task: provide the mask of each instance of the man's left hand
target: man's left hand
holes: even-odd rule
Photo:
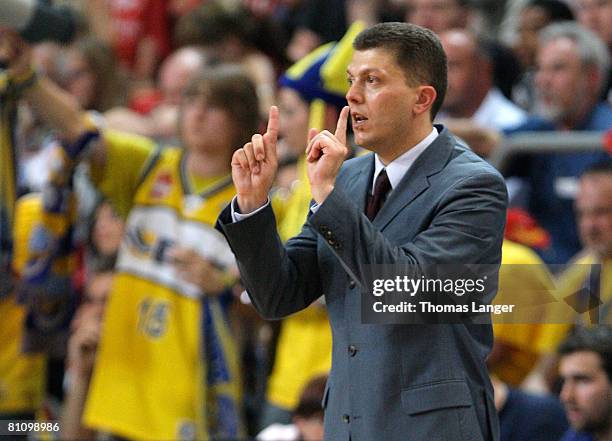
[[[337,174],[349,151],[346,145],[346,135],[349,111],[349,107],[345,106],[342,110],[337,123],[335,135],[326,130],[319,132],[312,128],[309,134],[309,143],[306,150],[307,162],[307,169],[313,198],[317,204],[323,203],[334,187]]]

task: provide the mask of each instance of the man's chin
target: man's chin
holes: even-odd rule
[[[582,418],[573,418],[570,416],[568,416],[568,422],[570,423],[571,427],[578,431],[582,431],[583,430],[585,426],[584,421]]]
[[[546,103],[540,102],[536,105],[536,109],[535,113],[540,116],[550,121],[557,121],[562,118],[564,113],[562,108],[553,104],[548,104]]]
[[[354,134],[354,140],[355,144],[359,146],[364,148],[368,148],[368,137],[363,135],[365,134],[356,131]]]

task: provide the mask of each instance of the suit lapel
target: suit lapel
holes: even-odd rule
[[[372,179],[374,171],[374,154],[367,154],[367,166],[360,167],[358,172],[348,181],[346,186],[348,195],[361,213],[365,213],[366,202]]]
[[[431,145],[420,155],[412,166],[404,176],[396,188],[390,193],[389,197],[373,221],[373,225],[381,231],[411,202],[430,186],[428,177],[434,175],[444,168],[449,159],[450,154],[453,146],[452,139],[447,129],[443,129],[441,133]]]

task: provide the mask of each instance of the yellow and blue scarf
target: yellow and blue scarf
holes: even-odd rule
[[[48,183],[40,196],[40,210],[35,216],[28,239],[24,266],[21,272],[18,288],[18,300],[28,306],[28,312],[24,342],[24,350],[28,352],[48,352],[57,348],[66,348],[64,343],[68,336],[69,326],[77,305],[77,294],[73,286],[72,278],[77,266],[76,248],[73,239],[74,226],[77,218],[77,201],[73,186],[74,169],[79,157],[99,138],[99,131],[92,125],[75,143],[54,146]],[[63,349],[52,355],[63,356]]]

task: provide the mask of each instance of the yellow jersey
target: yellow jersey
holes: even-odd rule
[[[34,412],[41,406],[45,390],[45,376],[46,356],[42,354],[26,354],[21,351],[26,315],[26,307],[17,303],[13,294],[8,296],[0,299],[0,413],[26,413]],[[29,235],[34,225],[41,215],[42,211],[41,199],[36,195],[29,195],[18,199],[15,208],[14,238],[13,269],[20,274],[26,264]]]
[[[107,164],[104,173],[95,176],[99,186],[122,213],[127,213],[126,233],[120,249],[112,291],[106,308],[102,335],[84,414],[85,425],[136,440],[208,439],[210,432],[237,439],[243,434],[237,409],[241,394],[237,351],[234,346],[219,298],[207,298],[199,287],[181,280],[177,275],[167,253],[173,246],[190,247],[222,268],[235,265],[233,256],[223,236],[212,227],[220,211],[228,204],[235,193],[229,175],[204,183],[206,188],[200,193],[191,190],[192,184],[184,166],[185,154],[181,149],[168,148],[156,153],[152,141],[110,132],[103,135],[107,146]],[[235,421],[234,427],[218,427],[219,419]],[[214,337],[203,336],[203,329],[214,332]],[[215,359],[215,366],[206,366],[211,356]],[[212,341],[214,348],[206,346]]]

